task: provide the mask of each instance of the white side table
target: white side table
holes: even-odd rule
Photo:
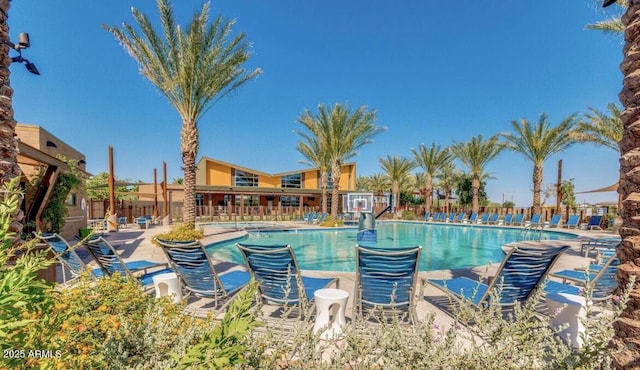
[[[567,340],[572,347],[577,348],[581,348],[583,344],[583,336],[585,332],[585,328],[582,321],[586,318],[586,299],[581,296],[564,293],[551,293],[546,295],[546,301],[550,315],[557,314],[552,320],[552,325],[555,329],[563,325],[567,327],[558,333],[563,340]]]
[[[152,278],[155,288],[156,298],[167,296],[173,296],[173,303],[179,303],[182,299],[182,294],[178,277],[175,273],[166,273],[164,274],[158,274]]]
[[[349,294],[347,291],[327,288],[316,290],[314,294],[314,298],[316,306],[316,318],[313,330],[314,333],[321,331],[320,338],[325,339],[337,339],[342,333],[342,329],[346,324],[345,312]]]

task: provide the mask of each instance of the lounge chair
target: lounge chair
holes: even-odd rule
[[[448,216],[449,215],[445,212],[442,212],[439,217],[438,221],[443,222],[445,222]]]
[[[416,324],[415,300],[417,276],[422,246],[407,248],[380,248],[364,247],[357,245],[356,250],[356,279],[354,296],[353,317],[364,317],[369,310],[381,309],[385,312],[391,312],[406,313],[409,320]]]
[[[559,214],[554,214],[549,221],[544,223],[544,227],[554,228],[558,227],[561,221],[562,216]]]
[[[517,303],[526,301],[544,280],[558,258],[570,246],[543,246],[539,247],[529,246],[516,246],[508,252],[498,269],[495,277],[489,285],[464,277],[459,277],[445,280],[431,279],[427,282],[460,299],[467,301],[479,308],[484,307],[491,298],[494,290],[499,290],[500,294],[498,303],[503,309],[511,307]]]
[[[127,227],[127,217],[122,216],[118,218],[119,227]]]
[[[581,225],[581,229],[586,230],[602,230],[602,229],[601,225],[602,221],[603,216],[595,215],[590,217],[589,222]]]
[[[335,283],[336,287],[340,286],[337,278],[315,278],[302,275],[298,266],[295,255],[290,245],[253,245],[241,243],[236,243],[244,258],[248,269],[252,277],[259,283],[259,294],[264,302],[277,305],[298,305],[301,310],[314,299],[314,292]]]
[[[440,213],[439,212],[435,212],[432,217],[430,221],[437,221],[439,219],[440,215]],[[428,219],[427,221],[429,221]]]
[[[174,272],[171,268],[166,268],[167,264],[159,262],[154,262],[143,260],[132,261],[125,263],[112,245],[102,237],[99,237],[85,242],[85,245],[105,275],[109,276],[118,273],[127,276],[133,276],[140,282],[144,289],[153,286],[153,276],[160,274]],[[161,268],[160,270],[148,271],[155,268]]]
[[[616,247],[621,241],[620,237],[607,237],[603,238],[591,238],[581,241],[581,253],[584,252],[584,257],[588,257],[589,251],[596,251],[600,253],[604,250],[612,251],[612,255]]]
[[[456,217],[455,222],[460,223],[464,222],[465,218],[465,214],[464,212],[460,212]]]
[[[249,273],[245,271],[232,271],[222,274],[218,274],[214,265],[204,247],[199,241],[187,242],[172,242],[159,239],[155,239],[162,249],[170,263],[174,271],[184,283],[184,288],[198,297],[213,298],[215,306],[218,307],[218,300],[225,302],[223,307],[231,301],[230,298],[249,283],[251,277]]]
[[[525,226],[528,227],[535,227],[543,225],[541,219],[541,214],[534,214],[529,221],[525,221]]]
[[[64,238],[60,235],[56,233],[43,233],[39,234],[35,234],[37,238],[46,243],[50,248],[56,259],[60,261],[62,267],[63,283],[65,284],[69,283],[78,277],[84,270],[89,269],[76,252]],[[99,267],[91,270],[94,277],[103,277],[103,272]],[[69,270],[72,276],[67,280],[66,273],[67,268]]]
[[[516,214],[513,220],[512,225],[517,226],[523,226],[524,224],[524,214],[520,213],[522,214]]]
[[[564,270],[550,274],[550,276],[555,278],[562,279],[562,283],[552,280],[547,281],[545,288],[545,293],[566,293],[576,295],[582,295],[585,289],[591,290],[591,300],[596,301],[601,301],[609,298],[617,287],[616,273],[619,260],[613,256],[605,264],[601,265],[597,268],[580,271],[578,270]],[[570,282],[573,284],[566,284]]]
[[[570,215],[567,221],[563,226],[562,224],[563,229],[565,227],[569,229],[573,228],[577,228],[579,223],[580,217],[579,215]]]
[[[474,224],[478,221],[477,220],[478,214],[474,212],[470,216],[467,223]]]
[[[488,224],[489,219],[490,215],[489,213],[484,213],[481,218],[478,222],[480,224]]]
[[[314,219],[312,221],[313,224],[319,224],[323,222],[326,218],[327,217],[327,213],[322,213]]]
[[[494,225],[498,224],[499,218],[499,213],[494,213],[489,217],[488,224],[494,224]]]
[[[502,222],[502,225],[504,225],[508,226],[512,224],[514,215],[510,213],[509,213],[507,214],[506,214]]]
[[[454,222],[456,217],[456,213],[455,212],[451,212],[448,216],[447,220],[445,221],[451,223],[453,223]]]
[[[424,217],[423,215],[423,220],[426,221],[428,221],[430,217],[431,212],[430,214],[430,212],[425,212]]]

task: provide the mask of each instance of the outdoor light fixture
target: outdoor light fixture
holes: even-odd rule
[[[613,4],[614,2],[615,4],[617,0],[604,0],[603,3],[603,7],[607,7]]]
[[[28,33],[20,33],[18,37],[18,42],[19,43],[15,44],[10,41],[6,40],[2,40],[2,43],[6,44],[19,53],[19,55],[11,58],[11,62],[24,63],[26,68],[29,72],[33,74],[40,75],[40,74],[36,66],[28,60],[22,57],[22,49],[30,48],[30,42]]]
[[[77,162],[78,164],[79,165],[86,164],[86,161],[82,159]]]

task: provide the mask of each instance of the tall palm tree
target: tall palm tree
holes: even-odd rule
[[[594,23],[585,25],[585,29],[590,30],[596,30],[601,31],[608,34],[620,34],[624,33],[624,25],[621,19],[622,14],[618,14],[613,16],[608,19]],[[628,0],[618,0],[617,4],[623,13],[628,7]]]
[[[533,163],[533,172],[532,176],[533,184],[533,213],[537,214],[541,213],[541,186],[543,178],[543,163],[551,156],[561,152],[569,147],[575,142],[574,133],[576,121],[576,116],[572,115],[562,120],[556,127],[552,127],[545,112],[539,116],[538,122],[532,125],[525,118],[519,121],[512,121],[512,127],[514,132],[500,134],[505,139],[507,148],[523,155]]]
[[[298,121],[309,131],[308,135],[316,137],[329,158],[332,186],[331,216],[336,218],[338,214],[341,169],[345,161],[357,155],[360,148],[371,142],[373,137],[385,129],[375,125],[377,118],[376,112],[367,110],[364,105],[352,112],[348,106],[336,103],[330,111],[320,103],[317,116],[307,110],[299,116]]]
[[[410,175],[410,171],[416,167],[416,163],[410,158],[400,157],[396,155],[393,156],[387,155],[386,158],[379,158],[379,164],[390,180],[392,188],[392,194],[395,201],[399,206],[399,195],[402,185],[408,181]]]
[[[0,59],[0,111],[4,113],[0,115],[0,150],[0,183],[3,183],[21,175],[21,171],[19,167],[17,158],[18,154],[18,140],[15,132],[16,122],[13,115],[12,98],[13,94],[13,90],[10,83],[10,69],[11,59],[9,56],[9,27],[7,22],[10,5],[10,1],[0,1],[0,47],[2,51],[2,56]],[[17,235],[16,241],[18,241],[23,229],[22,221],[25,216],[20,207],[12,217],[12,221],[9,230]]]
[[[426,211],[430,213],[433,200],[433,180],[437,173],[448,163],[452,161],[452,153],[446,148],[442,149],[439,144],[433,143],[428,149],[423,143],[416,149],[412,148],[411,150],[417,164],[424,170],[425,176],[426,206]]]
[[[614,323],[615,336],[614,343],[622,346],[623,350],[614,354],[614,367],[620,369],[640,366],[640,313],[640,281],[639,277],[640,265],[640,228],[636,220],[637,216],[640,212],[640,205],[637,200],[640,196],[640,181],[636,174],[640,168],[640,159],[636,154],[640,149],[640,138],[636,133],[636,127],[640,126],[640,61],[637,57],[637,48],[640,43],[640,35],[637,31],[637,26],[640,21],[640,0],[632,0],[627,3],[627,10],[621,19],[624,27],[625,42],[623,52],[623,60],[620,66],[623,76],[623,88],[619,96],[624,109],[621,115],[624,129],[624,133],[620,143],[620,169],[622,176],[622,180],[618,190],[623,199],[623,208],[621,213],[623,220],[623,225],[620,230],[620,234],[623,240],[617,248],[617,255],[620,260],[617,275],[618,287],[623,288],[627,286],[632,275],[636,279],[626,306],[620,319]],[[607,1],[605,5],[609,5],[616,1]],[[619,1],[623,5],[626,1]]]
[[[370,191],[379,196],[384,194],[384,192],[388,191],[390,186],[391,186],[391,182],[389,178],[386,174],[380,173],[375,173],[369,177],[368,191]]]
[[[184,29],[177,24],[169,0],[157,0],[162,30],[155,30],[148,17],[132,7],[132,13],[140,29],[141,35],[131,25],[124,23],[121,28],[102,25],[106,30],[114,35],[124,48],[138,64],[140,73],[152,82],[177,110],[182,120],[181,137],[181,151],[184,175],[184,206],[183,215],[184,223],[195,225],[196,159],[199,148],[198,121],[216,102],[262,72],[259,68],[249,72],[241,66],[250,58],[250,44],[245,41],[243,32],[232,38],[231,34],[234,21],[223,20],[219,15],[213,23],[209,24],[209,3],[204,4],[200,13],[195,14],[190,24]]]
[[[580,142],[591,142],[614,150],[620,152],[619,141],[623,138],[624,130],[621,115],[621,109],[614,103],[610,103],[606,106],[609,111],[609,115],[588,106],[589,112],[583,114],[587,121],[580,120],[576,125],[575,139]]]
[[[320,175],[321,201],[321,209],[322,213],[327,213],[328,185],[328,181],[330,165],[330,159],[326,150],[322,145],[317,137],[309,135],[304,132],[295,131],[304,138],[304,141],[298,142],[297,149],[307,160],[305,161],[301,161],[302,163],[319,169]],[[307,126],[304,122],[303,125]]]
[[[481,179],[486,176],[485,168],[488,163],[497,157],[504,147],[499,141],[498,135],[494,135],[484,141],[482,135],[472,137],[468,142],[455,142],[449,147],[455,157],[467,167],[472,178],[472,212],[479,212],[479,192]]]

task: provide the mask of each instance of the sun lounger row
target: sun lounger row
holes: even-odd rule
[[[454,213],[438,212],[432,213],[426,212],[423,217],[423,221],[440,222],[452,222],[474,224],[535,227],[548,227],[552,228],[561,227],[570,229],[579,227],[590,230],[601,229],[602,216],[592,216],[589,223],[579,225],[579,215],[570,215],[566,223],[562,224],[562,215],[558,214],[553,215],[549,221],[541,222],[541,214],[533,214],[530,220],[525,220],[525,215],[508,213],[502,219],[498,213],[485,213],[480,216],[476,213],[472,213],[467,219],[465,212]]]

